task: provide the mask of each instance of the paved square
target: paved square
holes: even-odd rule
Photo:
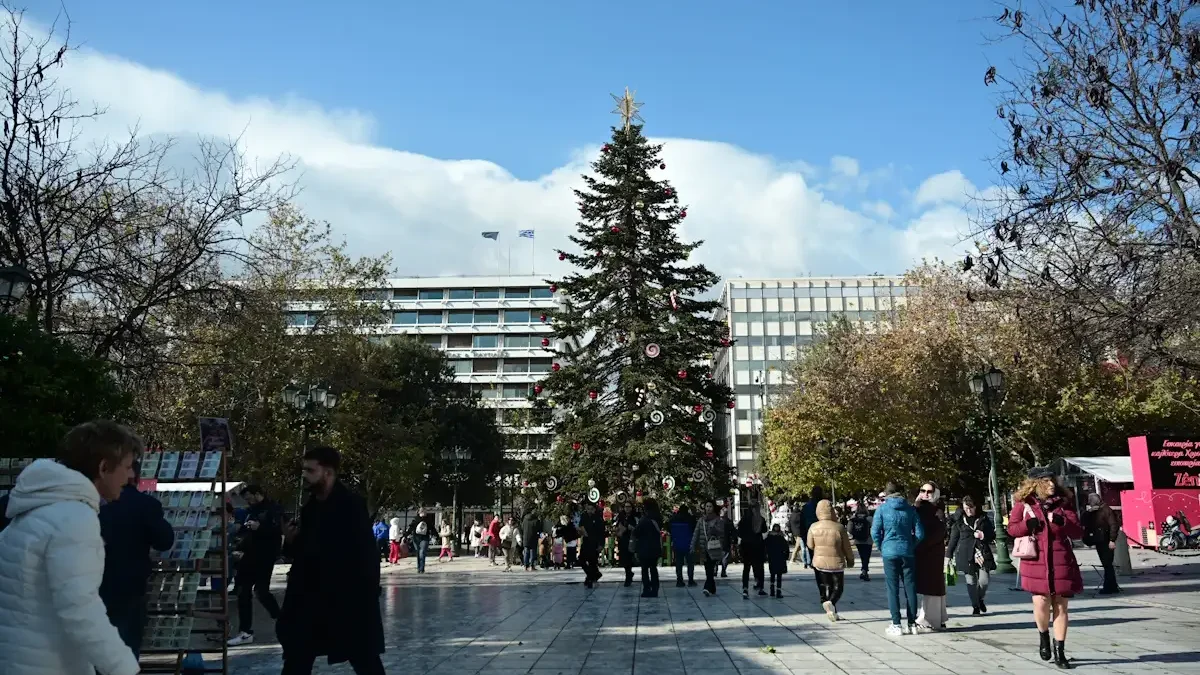
[[[1028,595],[1007,589],[1014,579],[999,577],[989,592],[989,615],[972,618],[963,585],[949,588],[950,622],[947,632],[892,639],[883,634],[889,622],[882,577],[864,583],[849,573],[839,623],[831,624],[822,613],[811,573],[795,569],[785,577],[785,598],[740,598],[740,567],[731,567],[716,597],[704,598],[698,588],[675,588],[673,570],[663,569],[661,598],[640,600],[640,587],[623,588],[620,570],[608,571],[597,590],[583,589],[580,572],[502,572],[469,558],[445,564],[429,563],[430,574],[416,576],[410,560],[386,571],[383,604],[387,649],[384,660],[388,673],[445,675],[529,673],[535,675],[710,675],[812,673],[911,673],[915,675],[1037,672],[1056,669],[1039,660]],[[1122,581],[1126,592],[1116,597],[1097,596],[1093,589],[1073,601],[1068,650],[1080,672],[1131,673],[1200,673],[1200,565],[1163,564],[1163,559],[1138,555],[1139,575]],[[258,630],[260,643],[231,651],[231,672],[240,674],[279,673],[281,656],[265,620]],[[1097,586],[1100,578],[1091,570],[1094,553],[1080,550],[1088,585]],[[314,672],[350,674],[348,666],[330,667],[322,661]]]

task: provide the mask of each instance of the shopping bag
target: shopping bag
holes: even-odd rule
[[[947,586],[955,586],[957,582],[957,571],[956,566],[953,560],[947,562],[945,569],[945,580]]]

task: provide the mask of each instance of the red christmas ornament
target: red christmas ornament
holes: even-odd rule
[[[698,404],[693,406],[693,411],[699,413],[703,411],[703,406]]]
[[[540,317],[541,322],[545,323],[548,319],[548,315],[545,314],[541,314]]]
[[[660,169],[664,170],[666,169],[666,165],[664,161],[663,163],[660,163]]]
[[[602,147],[602,152],[606,153],[610,151],[610,145],[606,143]]]
[[[542,385],[538,384],[534,386],[534,390],[535,394],[539,394],[542,393],[543,389]]]
[[[599,394],[595,391],[589,391],[588,395],[589,399],[593,400],[597,399],[598,395]]]
[[[728,347],[732,344],[729,338],[722,338],[721,343],[723,347]]]
[[[673,195],[673,190],[669,187],[665,189],[665,196],[670,197]]]
[[[559,261],[565,260],[566,256],[566,254],[562,252],[559,252],[558,257]]]
[[[686,218],[687,214],[687,210],[685,209],[680,212],[680,217],[682,218]]]
[[[562,495],[558,495],[556,497],[556,501],[559,503],[561,503],[565,500],[564,499]]]
[[[552,369],[554,372],[558,372],[561,368],[560,364],[556,363],[552,363]]]
[[[621,229],[617,226],[613,226],[609,229],[613,234],[620,233]]]
[[[692,436],[688,435],[684,435],[684,441],[689,443],[693,440]]]
[[[706,451],[706,453],[705,453],[707,458],[712,458],[714,455],[713,451]]]
[[[635,492],[635,494],[637,497],[641,497],[642,496],[642,492],[639,490]]]
[[[734,401],[729,401],[727,404],[727,408],[729,409],[733,409],[737,406],[736,405]]]
[[[543,347],[547,347],[550,345],[550,341],[548,338],[544,338],[540,341]]]
[[[579,450],[581,447],[581,443],[575,441],[572,445],[573,450]]]
[[[678,371],[677,375],[679,379],[686,379],[688,374],[686,370],[682,369]]]
[[[555,284],[551,284],[549,288],[550,292],[555,293],[553,292],[557,292],[557,285]]]

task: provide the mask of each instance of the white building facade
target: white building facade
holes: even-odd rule
[[[888,320],[890,313],[905,303],[908,295],[916,290],[905,286],[902,277],[865,276],[861,277],[815,277],[757,280],[735,279],[724,282],[718,316],[728,325],[733,345],[714,354],[714,378],[735,390],[735,406],[730,415],[718,417],[715,433],[730,466],[735,468],[740,483],[759,472],[759,455],[762,448],[763,409],[788,389],[790,371],[795,361],[823,332],[823,325],[839,314],[870,327]]]
[[[542,278],[531,276],[467,276],[459,277],[417,277],[388,279],[386,287],[372,293],[372,299],[382,300],[390,322],[372,331],[374,339],[385,339],[389,336],[410,335],[447,354],[458,381],[465,383],[482,398],[484,405],[495,409],[500,428],[508,437],[508,457],[520,460],[549,457],[552,439],[549,416],[536,417],[529,398],[533,386],[552,370],[553,354],[548,348],[553,338],[547,314],[558,306],[558,297]],[[308,321],[304,312],[291,312],[289,321],[300,328]]]

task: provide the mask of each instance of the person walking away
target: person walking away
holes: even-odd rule
[[[243,535],[235,557],[239,557],[237,573],[239,633],[228,640],[227,645],[232,647],[252,643],[254,639],[253,604],[256,596],[273,621],[278,619],[280,606],[269,589],[275,564],[281,552],[282,536],[282,510],[277,503],[269,498],[259,485],[251,484],[243,488],[242,495],[248,505],[247,519],[242,527]]]
[[[138,661],[108,618],[99,593],[104,571],[104,543],[98,518],[102,500],[120,500],[123,487],[133,478],[132,463],[143,448],[141,441],[127,429],[110,421],[94,421],[74,427],[62,440],[57,459],[38,459],[23,469],[10,493],[6,514],[11,521],[0,535],[0,672],[15,675],[88,675],[97,671],[106,675],[134,675],[140,672]]]
[[[891,624],[886,630],[889,636],[901,636],[906,632],[900,623],[899,602],[902,583],[907,605],[906,610],[908,622],[907,632],[917,635],[916,614],[918,604],[915,578],[917,545],[924,537],[923,527],[916,511],[908,502],[899,483],[891,480],[885,490],[885,500],[876,511],[872,526],[872,538],[876,548],[880,550],[884,570]]]
[[[715,501],[710,500],[705,503],[705,512],[702,520],[694,530],[691,548],[701,558],[705,571],[705,582],[703,588],[703,593],[707,598],[717,592],[716,582],[717,569],[726,555],[725,551],[724,520],[721,516]]]
[[[497,555],[504,553],[501,538],[502,522],[501,515],[498,513],[493,515],[492,519],[488,525],[487,538],[489,550],[489,558],[491,565],[495,566],[499,564],[496,560]]]
[[[505,567],[504,572],[510,572],[516,555],[518,534],[515,519],[510,516],[507,523],[501,528],[497,537],[500,548],[504,552]]]
[[[526,571],[536,571],[539,539],[542,529],[542,520],[531,507],[525,514],[521,522],[521,538],[524,549],[523,564]]]
[[[553,540],[552,533],[543,532],[539,535],[540,539],[539,544],[539,555],[540,565],[542,569],[549,569],[552,565],[552,554]]]
[[[864,501],[856,504],[848,529],[851,538],[857,549],[859,558],[861,562],[861,569],[859,578],[864,581],[869,581],[869,562],[873,547],[871,536],[871,517],[869,509]]]
[[[1073,503],[1072,495],[1056,481],[1054,473],[1045,467],[1033,468],[1014,495],[1014,505],[1009,518],[1008,533],[1016,539],[1027,537],[1032,545],[1031,557],[1022,557],[1021,583],[1024,590],[1032,594],[1034,618],[1039,634],[1039,654],[1042,660],[1050,661],[1053,653],[1054,664],[1062,670],[1073,667],[1064,652],[1069,620],[1068,607],[1070,598],[1083,591],[1082,577],[1071,540],[1081,538],[1083,533]],[[1014,551],[1022,554],[1023,542],[1015,541]],[[1052,621],[1054,632],[1054,643],[1052,652],[1049,632]]]
[[[584,588],[593,588],[603,575],[599,570],[599,556],[606,540],[606,526],[602,516],[594,504],[586,503],[580,525],[582,540],[580,547],[580,566],[585,574]]]
[[[562,540],[565,548],[565,557],[564,564],[567,569],[573,569],[577,562],[577,550],[579,542],[579,530],[574,522],[568,516],[562,515],[559,524],[556,528],[555,534],[557,538]]]
[[[615,531],[617,543],[617,554],[619,561],[625,572],[625,587],[630,587],[633,582],[633,570],[635,559],[635,553],[630,545],[636,524],[636,518],[632,504],[626,503],[617,517]]]
[[[389,544],[389,551],[388,562],[393,565],[397,564],[400,558],[400,547],[404,534],[401,519],[397,517],[393,517],[390,522],[388,534]]]
[[[381,593],[379,560],[375,552],[370,519],[365,501],[337,479],[341,455],[332,447],[320,446],[307,451],[303,457],[303,483],[309,496],[300,512],[299,527],[290,525],[286,534],[290,556],[293,560],[276,632],[283,651],[283,675],[309,675],[318,656],[325,656],[330,664],[348,662],[357,675],[385,675],[380,656],[385,648],[379,601]]]
[[[1121,592],[1117,582],[1114,560],[1118,539],[1121,535],[1121,529],[1116,514],[1108,505],[1103,503],[1100,494],[1093,493],[1088,495],[1087,513],[1084,520],[1083,535],[1084,543],[1095,547],[1104,571],[1104,583],[1099,593],[1103,595],[1115,594]]]
[[[170,550],[174,542],[174,532],[170,523],[165,519],[161,503],[152,496],[139,492],[136,486],[137,477],[140,473],[140,465],[136,460],[132,467],[133,476],[121,492],[120,498],[101,505],[99,511],[101,534],[104,541],[104,572],[99,591],[110,621],[117,629],[126,645],[132,650],[135,657],[139,656],[146,616],[147,586],[151,573],[150,548],[160,551]]]
[[[409,526],[407,534],[413,545],[417,559],[417,571],[419,575],[425,573],[427,556],[431,538],[435,529],[432,514],[427,513],[425,509],[420,508],[417,517]]]
[[[849,534],[845,528],[836,518],[834,510],[829,500],[822,499],[817,505],[816,510],[818,521],[809,527],[807,545],[811,553],[811,563],[819,591],[822,607],[830,621],[835,622],[839,620],[836,606],[844,591],[844,569],[854,566],[854,554]]]
[[[643,504],[643,514],[635,526],[635,554],[640,565],[643,590],[641,598],[657,598],[659,590],[658,563],[662,553],[661,538],[661,517],[656,500],[650,497]]]
[[[479,516],[476,516],[470,528],[469,538],[469,542],[475,558],[479,558],[483,557],[483,535],[485,531]]]
[[[723,550],[723,555],[721,559],[721,578],[727,578],[727,568],[732,556],[733,549],[738,544],[737,540],[738,532],[729,515],[729,507],[725,507],[721,509],[722,528],[723,536],[722,540]]]
[[[454,557],[453,546],[453,529],[448,520],[444,520],[439,532],[441,543],[441,547],[438,559],[438,563],[442,561],[443,557],[448,557],[449,561],[453,561]]]
[[[807,532],[810,527],[819,521],[816,511],[817,506],[823,498],[823,489],[819,486],[815,486],[811,493],[811,497],[806,503],[802,510],[803,518],[804,539],[806,544],[802,552],[804,556],[804,565],[806,570],[811,567],[812,553],[811,549],[807,545]]]
[[[790,511],[788,527],[794,541],[794,545],[790,561],[794,563],[799,562],[798,558],[803,557],[806,544],[807,529],[804,524],[804,507],[807,502],[807,496],[805,495],[795,500]],[[808,558],[803,558],[806,562]]]
[[[681,505],[678,511],[672,518],[670,525],[670,535],[674,554],[677,579],[676,587],[684,587],[683,569],[686,564],[687,578],[686,586],[693,587],[697,585],[694,579],[695,558],[692,543],[696,526],[695,519],[686,505]]]
[[[917,621],[918,630],[945,630],[948,614],[946,607],[945,546],[947,529],[940,507],[940,492],[937,486],[931,482],[925,482],[917,494],[915,505],[925,535],[918,544],[916,554],[916,579],[919,607]]]
[[[385,560],[388,556],[389,530],[388,524],[381,517],[373,524],[373,533],[381,561]]]
[[[765,538],[767,531],[767,525],[761,511],[758,494],[750,494],[748,508],[738,524],[737,532],[740,543],[740,553],[743,565],[742,592],[744,598],[749,598],[749,581],[752,571],[755,579],[755,589],[760,596],[767,596],[764,586]]]
[[[979,509],[973,498],[968,495],[962,501],[960,512],[950,523],[950,535],[947,551],[947,560],[953,560],[957,569],[963,572],[974,615],[979,615],[987,612],[985,598],[989,584],[990,574],[996,568],[991,547],[996,537],[995,527],[990,518]]]
[[[782,599],[782,579],[787,570],[789,547],[780,524],[775,523],[766,539],[765,550],[770,578],[770,596]]]

